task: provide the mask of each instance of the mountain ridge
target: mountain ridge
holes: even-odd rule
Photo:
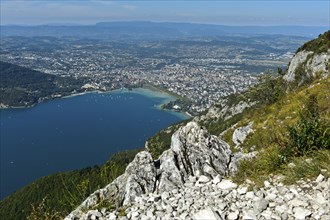
[[[101,22],[92,25],[42,25],[30,26],[8,25],[1,25],[1,36],[79,36],[77,35],[93,38],[107,38],[120,39],[121,37],[125,37],[125,39],[164,39],[168,38],[173,39],[180,37],[189,37],[208,36],[232,34],[259,34],[276,35],[276,34],[301,36],[310,37],[316,37],[318,33],[328,30],[328,27],[324,26],[235,26],[211,24],[188,23],[170,22],[126,21]]]

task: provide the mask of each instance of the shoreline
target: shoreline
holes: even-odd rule
[[[194,117],[193,116],[187,112],[171,110],[172,109],[162,109],[162,105],[163,105],[171,101],[177,100],[178,99],[183,97],[180,97],[180,96],[170,92],[165,89],[162,89],[149,84],[140,87],[136,87],[131,89],[123,88],[119,89],[107,90],[103,91],[99,90],[94,90],[77,93],[72,94],[63,96],[51,97],[47,97],[45,98],[40,102],[35,103],[31,105],[23,106],[8,106],[1,103],[0,104],[0,110],[13,109],[25,109],[32,108],[46,101],[50,101],[58,99],[66,99],[93,93],[99,94],[106,93],[113,93],[117,92],[132,93],[138,94],[151,98],[159,98],[164,100],[158,105],[154,106],[159,110],[166,111],[170,113],[175,113],[186,117],[182,117],[178,116],[184,120],[190,118]]]

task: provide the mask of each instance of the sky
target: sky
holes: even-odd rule
[[[203,0],[184,0],[180,1],[174,0],[146,0],[142,1],[136,0],[132,1],[112,0],[81,0],[77,1],[67,0],[1,0],[1,25],[30,25],[53,24],[94,24],[98,22],[111,21],[144,21],[177,22],[204,23],[230,25],[293,25],[316,26],[330,26],[330,0],[259,0],[255,1],[245,0],[215,0],[211,1]]]

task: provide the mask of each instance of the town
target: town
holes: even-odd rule
[[[306,39],[301,37],[291,37],[289,42],[287,36],[257,36],[230,36],[195,38],[185,38],[177,40],[123,41],[100,40],[71,37],[1,37],[1,60],[30,68],[46,73],[65,77],[70,76],[77,78],[83,77],[88,78],[89,82],[84,88],[100,90],[111,90],[124,87],[131,88],[149,84],[168,91],[179,96],[179,101],[165,106],[194,115],[198,114],[206,110],[214,104],[222,97],[245,90],[256,83],[260,74],[276,72],[278,68],[286,68],[289,61],[295,51]]]

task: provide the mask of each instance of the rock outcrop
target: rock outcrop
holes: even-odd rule
[[[237,128],[233,133],[232,141],[236,146],[242,144],[245,140],[248,135],[253,132],[252,125],[253,127],[253,122],[251,122],[247,125],[242,127]]]
[[[323,77],[329,75],[329,71],[328,66],[330,62],[330,50],[326,53],[322,53],[318,54],[311,51],[307,51],[303,50],[295,54],[291,61],[286,75],[282,76],[284,77],[282,78],[288,82],[292,82],[296,80],[297,80],[297,74],[300,74],[299,71],[303,71],[304,72],[304,76],[309,78],[318,76]]]
[[[75,210],[70,215],[66,217],[67,220],[72,219],[80,219],[81,216],[85,216],[84,211],[96,206],[101,202],[109,200],[118,206],[129,206],[135,203],[137,199],[143,195],[155,193],[161,195],[168,192],[185,188],[185,184],[191,182],[191,179],[198,179],[200,184],[207,182],[211,179],[218,178],[219,182],[224,177],[236,170],[237,158],[234,165],[231,159],[236,157],[232,154],[228,144],[214,136],[209,134],[207,130],[202,128],[196,122],[189,122],[186,126],[182,127],[172,135],[171,148],[163,153],[155,162],[148,151],[143,151],[137,154],[134,159],[128,166],[124,174],[120,176],[114,181],[106,187],[95,192],[89,197]]]
[[[193,120],[204,122],[202,121],[213,120],[221,120],[225,121],[231,118],[236,115],[241,113],[246,109],[256,104],[256,102],[251,102],[239,101],[239,102],[235,104],[231,104],[230,105],[229,100],[225,99],[218,104],[221,107],[211,107],[205,115],[198,116]]]

